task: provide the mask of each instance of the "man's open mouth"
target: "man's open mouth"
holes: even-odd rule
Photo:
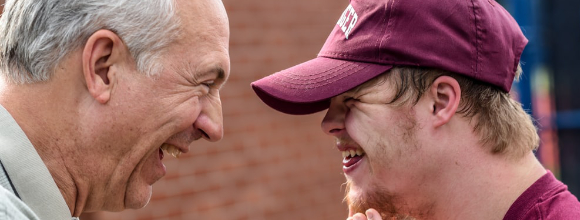
[[[171,155],[176,158],[180,158],[179,157],[182,153],[182,151],[178,148],[175,146],[170,144],[164,143],[160,148],[160,158],[163,159],[163,152],[167,153]]]
[[[350,167],[357,163],[358,162],[364,157],[365,153],[362,149],[363,148],[359,148],[357,149],[350,149],[342,151],[343,161],[343,166],[346,168]]]

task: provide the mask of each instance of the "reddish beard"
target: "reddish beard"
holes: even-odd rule
[[[392,220],[412,220],[416,218],[414,218],[400,213],[398,209],[395,205],[397,200],[396,196],[390,193],[385,190],[382,190],[378,187],[375,188],[375,191],[371,192],[364,192],[361,197],[355,198],[349,197],[350,188],[352,187],[352,181],[347,181],[346,185],[345,196],[344,201],[346,201],[349,207],[349,209],[353,211],[353,213],[365,213],[365,211],[371,208],[377,210],[380,214],[383,220],[391,219]]]

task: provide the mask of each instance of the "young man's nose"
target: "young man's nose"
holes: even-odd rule
[[[329,108],[321,124],[322,130],[327,134],[333,136],[340,136],[345,130],[345,126],[344,122],[346,110],[344,106],[338,104],[332,100]]]

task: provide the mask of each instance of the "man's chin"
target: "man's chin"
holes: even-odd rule
[[[399,211],[396,207],[396,196],[390,193],[385,190],[382,190],[378,187],[366,188],[364,189],[353,185],[352,182],[347,182],[345,201],[347,202],[349,209],[349,217],[357,213],[365,213],[366,210],[372,208],[378,211],[381,215],[383,219],[390,219],[395,216],[395,219],[399,219]]]
[[[138,191],[128,190],[126,195],[125,198],[125,209],[140,209],[146,206],[149,202],[151,198],[152,194],[152,186],[148,185],[146,189],[142,188]]]
[[[349,194],[346,200],[348,205],[349,211],[349,217],[350,217],[357,213],[363,213],[370,208],[374,208],[375,209],[381,213],[381,208],[378,204],[374,206],[368,202],[365,198],[362,198],[358,196],[354,196]]]
[[[349,216],[351,216],[357,213],[363,213],[368,209],[366,204],[368,204],[367,198],[369,197],[365,195],[370,193],[364,191],[370,189],[364,189],[355,184],[352,180],[347,180],[346,185],[346,189],[344,201],[346,202],[349,208]],[[374,208],[376,209],[378,207],[368,207],[370,208]]]
[[[354,214],[359,213],[363,213],[367,210],[360,210],[365,208],[360,205],[362,203],[361,201],[363,200],[360,195],[351,188],[352,189],[348,190],[347,194],[344,199],[348,206],[349,212],[349,217],[352,217]]]

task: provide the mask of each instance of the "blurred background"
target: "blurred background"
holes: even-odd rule
[[[230,79],[221,93],[223,106],[225,135],[223,140],[217,143],[200,142],[179,159],[166,156],[167,176],[154,185],[152,201],[145,208],[117,213],[101,212],[82,215],[82,220],[158,220],[199,219],[222,220],[300,219],[345,219],[348,210],[342,200],[344,194],[341,156],[333,145],[333,139],[324,135],[319,126],[324,113],[305,116],[289,116],[271,110],[256,97],[250,87],[252,81],[315,57],[341,14],[348,4],[348,0],[293,0],[289,1],[239,0],[223,0],[230,18],[231,36],[230,50],[232,71]],[[566,184],[575,195],[580,195],[580,138],[580,76],[576,70],[580,60],[580,0],[503,0],[499,1],[515,18],[530,41],[522,57],[524,72],[522,79],[514,85],[513,94],[535,118],[542,141],[536,156]]]

